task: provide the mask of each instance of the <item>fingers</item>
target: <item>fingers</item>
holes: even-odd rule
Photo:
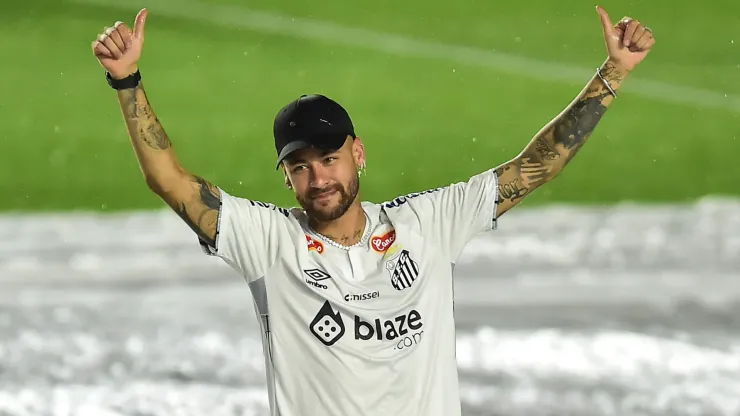
[[[629,50],[636,51],[640,51],[649,50],[654,45],[655,41],[649,28],[645,28],[645,30],[643,34],[637,41],[633,41],[632,46]]]
[[[128,25],[122,23],[117,26],[117,30],[122,38],[127,49],[133,46],[133,32]]]
[[[117,58],[123,55],[123,52],[110,36],[111,27],[104,32],[101,43],[103,43],[106,47],[113,55],[113,56]],[[100,37],[99,40],[100,42]]]
[[[598,13],[599,13],[605,36],[615,36],[614,29],[608,14],[604,9],[599,6],[596,7]]]
[[[637,29],[641,26],[638,20],[630,20],[626,27],[624,36],[623,37],[623,46],[628,47],[632,44],[633,37]]]
[[[644,25],[639,25],[635,30],[632,37],[630,41],[630,45],[633,47],[636,47],[636,45],[640,39],[647,31]]]
[[[629,48],[630,52],[637,52],[649,49],[655,43],[652,30],[635,20],[631,20],[626,27],[622,39],[622,43]]]
[[[144,32],[146,20],[148,14],[148,10],[144,8],[140,10],[135,19],[134,30],[133,29],[134,35],[137,39],[144,39]]]
[[[112,27],[106,27],[104,30],[92,44],[93,51],[98,56],[102,56],[112,58],[119,58],[132,46],[131,29],[123,23],[119,21]]]
[[[114,58],[114,56],[112,52],[102,43],[97,39],[96,40],[92,42],[92,48],[94,53],[96,57]]]
[[[117,28],[121,23],[117,22],[115,26],[110,28],[106,28],[105,32],[103,32],[107,35],[107,39],[103,41],[109,49],[117,56],[122,55],[127,49],[122,37]],[[110,46],[111,43],[114,46]]]

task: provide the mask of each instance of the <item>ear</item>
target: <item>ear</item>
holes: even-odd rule
[[[292,184],[288,175],[287,170],[284,164],[283,163],[282,168],[284,176],[284,181],[286,188],[291,189],[292,189]]]
[[[366,155],[364,145],[360,137],[357,137],[353,140],[352,147],[353,156],[356,166],[360,167],[364,167],[366,163]]]

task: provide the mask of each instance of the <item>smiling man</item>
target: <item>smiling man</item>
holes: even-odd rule
[[[119,21],[96,39],[91,45],[118,97],[132,144],[147,184],[196,232],[203,250],[224,260],[248,282],[261,324],[271,410],[274,416],[316,415],[447,416],[460,415],[453,310],[453,267],[465,246],[476,234],[493,229],[498,218],[543,184],[555,178],[582,147],[617,94],[623,79],[644,59],[655,42],[649,29],[628,17],[613,25],[604,11],[599,8],[608,57],[572,103],[540,131],[516,158],[461,182],[380,203],[363,202],[360,196],[360,177],[366,163],[365,148],[347,112],[336,102],[322,95],[304,95],[284,106],[273,120],[277,162],[300,207],[290,209],[231,195],[182,167],[145,94],[137,64],[143,47],[146,10],[139,12],[133,31]]]

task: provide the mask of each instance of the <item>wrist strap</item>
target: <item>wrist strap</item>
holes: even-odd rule
[[[138,86],[141,79],[141,75],[139,69],[136,72],[124,78],[120,79],[114,79],[109,72],[106,72],[106,78],[109,86],[116,90],[130,89]]]
[[[601,68],[597,68],[596,72],[601,80],[609,91],[614,97],[615,98],[617,98],[617,94],[610,84],[604,77],[601,72]]]

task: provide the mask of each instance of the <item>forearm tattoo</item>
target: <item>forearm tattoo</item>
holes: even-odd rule
[[[542,129],[519,156],[508,163],[497,168],[496,172],[499,178],[499,203],[511,203],[502,207],[503,212],[542,184],[554,178],[578,152],[589,138],[614,98],[609,90],[597,74],[592,79],[577,98],[558,116]],[[627,74],[608,60],[601,68],[601,73],[616,92]]]
[[[142,83],[138,87],[118,91],[121,107],[138,160],[150,186],[203,241],[215,247],[220,204],[220,191],[205,179],[187,173],[179,167],[172,149],[172,144],[150,104]]]
[[[151,149],[160,150],[171,148],[171,143],[164,130],[160,122],[149,103],[143,84],[139,84],[137,88],[122,90],[118,92],[121,99],[124,117],[131,133],[132,139],[141,141]]]

